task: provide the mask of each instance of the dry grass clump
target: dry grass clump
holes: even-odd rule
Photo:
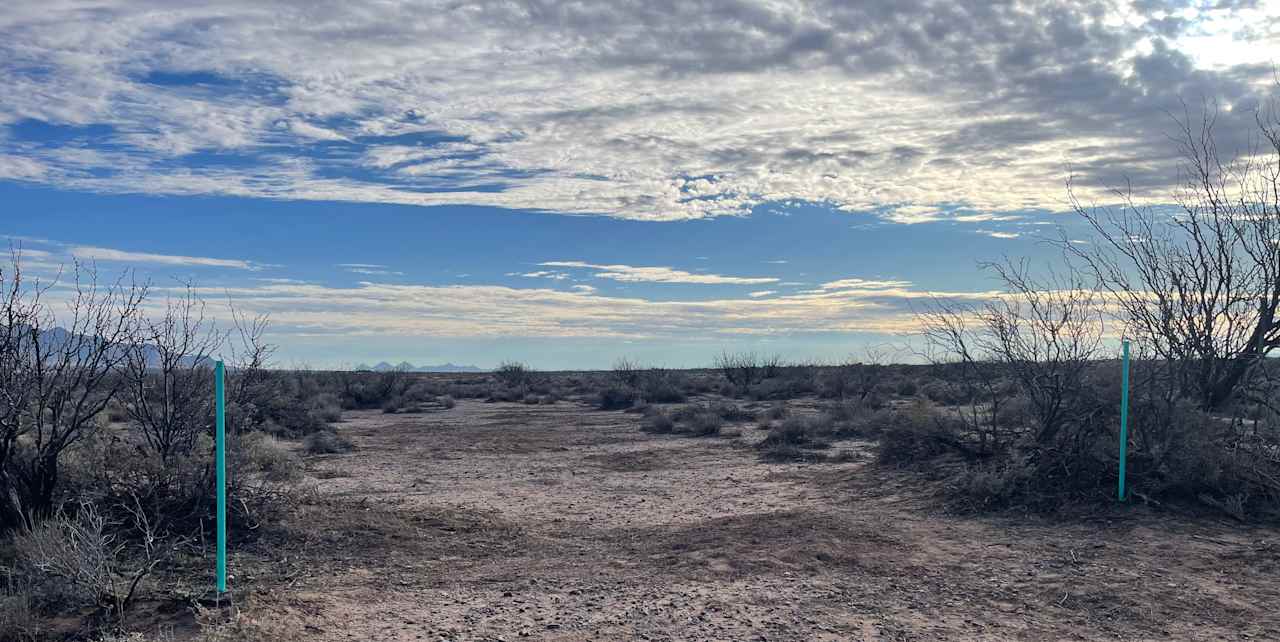
[[[644,432],[655,434],[670,434],[674,432],[676,427],[675,423],[671,416],[665,412],[651,406],[646,409],[646,413],[641,428]]]
[[[639,399],[639,394],[635,389],[619,385],[613,385],[603,389],[597,394],[596,405],[600,410],[619,410],[633,407]]]
[[[812,460],[818,457],[811,451],[829,448],[830,424],[821,417],[803,416],[789,416],[771,428],[765,438],[756,444],[763,460],[772,461]]]
[[[642,430],[655,434],[682,434],[692,436],[712,436],[719,435],[725,423],[720,414],[708,406],[690,405],[670,413],[650,405],[644,410],[645,417],[642,424]]]
[[[313,455],[326,454],[337,454],[349,452],[355,449],[354,443],[334,430],[322,430],[307,436],[303,442],[303,447],[306,452]]]

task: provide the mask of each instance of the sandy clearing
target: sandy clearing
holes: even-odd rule
[[[694,438],[643,434],[637,415],[595,411],[567,401],[544,407],[465,401],[452,410],[413,415],[353,412],[341,428],[360,446],[356,452],[310,460],[325,503],[298,516],[308,540],[261,544],[242,561],[290,573],[287,583],[265,571],[251,585],[255,618],[288,625],[316,640],[594,640],[1273,639],[1280,638],[1280,541],[1275,530],[1152,515],[1140,509],[1089,522],[1054,523],[1036,519],[964,518],[941,514],[910,477],[869,464],[868,443],[837,444],[858,454],[850,463],[765,464],[749,446],[761,433],[743,424],[737,438]]]

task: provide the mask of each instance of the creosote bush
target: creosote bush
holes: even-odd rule
[[[655,409],[646,413],[642,425],[642,430],[654,434],[669,434],[675,432],[675,423],[670,415],[660,410]]]
[[[303,447],[306,452],[313,455],[324,454],[336,454],[354,451],[354,444],[348,439],[340,435],[335,430],[321,430],[307,436],[303,442]]]
[[[597,398],[597,407],[602,410],[615,410],[631,408],[636,403],[639,398],[638,394],[634,389],[618,385],[612,385],[600,391]]]

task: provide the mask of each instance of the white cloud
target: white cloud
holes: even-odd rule
[[[238,259],[227,259],[134,252],[90,246],[72,246],[69,253],[78,259],[96,261],[120,262],[136,264],[151,264],[198,267],[216,267],[255,271],[270,267],[277,267],[273,265]]]
[[[913,284],[909,281],[901,280],[872,280],[857,278],[849,278],[823,283],[819,291],[834,290],[847,290],[851,289],[864,290],[883,290],[908,288]]]
[[[555,280],[565,280],[569,278],[569,274],[564,272],[554,271],[532,271],[534,272],[522,273],[509,273],[509,275],[526,277],[529,278],[545,278]]]
[[[985,230],[980,230],[977,232],[994,238],[1001,239],[1014,239],[1019,238],[1020,234],[1019,233]]]
[[[366,275],[385,276],[403,276],[404,272],[391,270],[388,265],[363,263],[345,263],[336,265],[351,273]]]
[[[107,131],[56,145],[0,134],[0,177],[85,190],[442,205],[485,205],[660,221],[742,214],[765,202],[826,202],[847,211],[883,208],[888,221],[994,221],[1025,208],[1063,209],[1064,160],[1075,163],[1093,181],[1081,181],[1083,196],[1106,194],[1107,181],[1132,168],[1140,194],[1176,181],[1160,115],[1182,96],[1220,93],[1247,107],[1264,95],[1271,73],[1235,63],[1274,59],[1280,40],[1273,14],[1259,7],[1198,12],[1196,26],[1168,40],[1174,48],[1142,48],[1159,25],[1121,0],[1096,3],[951,1],[677,3],[658,13],[643,3],[332,3],[306,7],[228,0],[211,5],[188,4],[36,2],[18,0],[0,14],[0,126],[32,118],[59,126],[106,125]],[[1234,133],[1252,127],[1249,109],[1224,114],[1219,125]],[[166,84],[153,73],[210,75],[213,83]],[[214,152],[243,162],[202,164],[197,152]],[[1000,24],[1007,38],[990,38],[989,24]],[[968,213],[946,214],[958,202]]]
[[[938,221],[945,219],[945,213],[934,206],[908,205],[894,207],[883,216],[886,220],[902,224],[914,224]]]
[[[772,277],[742,277],[711,274],[696,274],[668,267],[640,267],[616,264],[612,265],[593,264],[579,261],[552,261],[540,263],[541,266],[572,268],[582,268],[594,270],[594,277],[626,282],[679,283],[686,284],[734,284],[747,285],[775,283],[780,280]]]
[[[248,287],[202,289],[210,297],[230,296],[243,312],[270,314],[276,333],[457,337],[608,337],[620,339],[713,337],[719,335],[805,334],[819,332],[899,333],[913,329],[916,323],[910,301],[931,296],[979,301],[998,294],[981,292],[939,293],[902,289],[816,291],[808,294],[755,296],[694,301],[677,301],[601,295],[591,286],[573,286],[571,291],[542,288],[516,288],[493,285],[461,285],[435,286],[363,282],[353,287],[334,287],[312,284],[270,283]]]
[[[760,298],[768,296],[778,292],[774,290],[763,290],[759,291],[748,292],[748,296],[752,298]]]

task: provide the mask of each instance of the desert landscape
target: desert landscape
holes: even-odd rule
[[[495,374],[323,373],[277,375],[391,393],[379,408],[343,410],[306,438],[241,436],[248,464],[232,468],[279,484],[246,487],[232,523],[229,594],[213,594],[209,545],[186,539],[151,570],[123,618],[91,605],[42,622],[44,639],[75,638],[115,621],[127,627],[110,640],[563,640],[646,639],[652,640],[1267,639],[1280,635],[1277,530],[1265,524],[1247,525],[1204,502],[1161,503],[1149,497],[1124,503],[1061,494],[1053,511],[1013,503],[977,513],[950,488],[967,465],[958,452],[932,454],[912,463],[886,455],[885,435],[925,412],[953,412],[963,387],[930,377],[941,370],[923,366],[784,367],[753,385],[770,387],[772,394],[735,397],[722,372],[621,369],[612,372],[540,373],[512,364]],[[628,379],[668,403],[650,403],[637,396],[618,409]],[[852,383],[870,382],[866,397]]]
[[[915,476],[875,466],[873,440],[833,441],[840,463],[763,463],[753,445],[766,434],[752,423],[731,424],[722,435],[704,438],[645,434],[635,413],[603,412],[571,402],[534,406],[466,402],[449,411],[419,415],[354,414],[342,427],[358,446],[354,453],[308,459],[307,474],[321,478],[320,503],[288,546],[255,545],[235,558],[256,576],[244,579],[254,620],[304,634],[301,639],[793,640],[1222,639],[1270,639],[1279,636],[1276,531],[1209,519],[1162,515],[1139,506],[1110,509],[1073,520],[949,516]],[[748,404],[750,412],[765,412],[771,404]],[[351,546],[365,552],[343,559]],[[273,576],[297,577],[283,586]]]
[[[0,3],[0,642],[387,642],[1280,640],[1280,35],[1280,0],[381,0],[377,2],[10,0]]]

